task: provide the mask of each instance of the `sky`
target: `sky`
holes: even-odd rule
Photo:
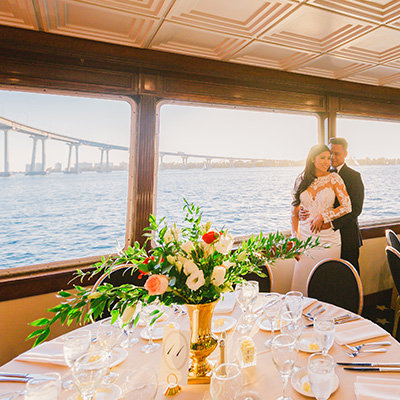
[[[310,147],[317,143],[317,118],[311,114],[291,114],[261,110],[188,105],[165,104],[160,107],[159,138],[159,147],[161,151],[181,152],[196,154],[285,160],[304,160]],[[0,116],[34,127],[69,136],[124,146],[128,147],[131,127],[131,106],[127,101],[7,91],[0,91]],[[349,142],[349,157],[362,158],[399,157],[400,140],[399,123],[342,118],[338,118],[338,136],[345,136]],[[26,135],[10,131],[9,140],[9,162],[11,171],[25,171],[25,165],[30,163],[32,155],[32,140]],[[53,167],[57,161],[66,167],[68,156],[68,148],[65,143],[49,140],[46,143],[46,167]],[[79,152],[79,162],[99,163],[100,158],[99,149],[81,146]],[[120,151],[110,151],[110,161],[118,164],[123,161],[128,161],[128,154]],[[0,172],[4,167],[4,136],[0,131]],[[36,161],[41,162],[41,150],[37,150]]]

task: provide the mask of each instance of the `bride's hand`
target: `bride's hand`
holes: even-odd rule
[[[317,215],[310,223],[310,228],[313,233],[317,233],[321,231],[322,225],[323,227],[324,221],[322,215]]]

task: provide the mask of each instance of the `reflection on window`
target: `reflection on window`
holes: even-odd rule
[[[361,222],[381,221],[387,219],[399,219],[400,194],[398,182],[400,181],[400,137],[399,133],[400,123],[388,121],[342,117],[337,119],[337,136],[342,136],[346,138],[349,144],[347,164],[361,173],[365,188],[365,197],[363,211],[359,218]]]
[[[106,254],[115,250],[117,239],[123,246],[125,238],[130,124],[131,107],[127,102],[121,101],[4,91],[0,91],[0,211],[0,269]]]
[[[247,235],[255,233],[290,229],[290,214],[291,192],[296,177],[304,167],[304,162],[310,147],[317,143],[317,120],[315,116],[228,108],[189,106],[167,104],[160,107],[159,164],[156,213],[158,218],[165,216],[169,223],[182,221],[183,197],[201,207],[204,215],[204,221],[211,220],[217,228],[227,227],[234,235]]]

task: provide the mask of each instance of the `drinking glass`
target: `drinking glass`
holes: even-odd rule
[[[83,400],[92,400],[94,396],[109,368],[109,357],[104,351],[92,351],[84,354],[77,359],[72,366],[72,375],[74,383],[78,390]]]
[[[118,324],[119,326],[127,337],[127,339],[121,342],[120,346],[124,348],[129,348],[133,346],[139,342],[140,341],[136,338],[132,337],[135,327],[135,320],[137,316],[141,309],[141,305],[139,301],[136,305],[135,310],[129,321],[126,321],[125,324],[120,316],[118,319]]]
[[[129,373],[126,379],[125,383],[123,387],[124,393],[122,400],[154,400],[157,393],[158,383],[157,375],[155,371],[152,367],[144,367],[142,368],[136,369]]]
[[[212,400],[232,400],[236,394],[242,390],[243,383],[243,379],[241,369],[237,364],[233,363],[225,363],[220,365],[215,369],[214,369],[212,374],[210,386],[210,392]]]
[[[38,377],[30,380],[26,383],[24,400],[58,400],[61,390],[61,378],[60,374],[56,373],[45,373],[42,377]]]
[[[296,316],[300,318],[302,314],[303,306],[303,295],[301,292],[297,291],[291,291],[285,294],[285,302],[287,310],[290,311]]]
[[[290,335],[284,334],[280,334],[273,339],[271,348],[272,352],[272,358],[275,365],[277,369],[280,373],[283,384],[283,388],[282,395],[278,400],[292,400],[287,395],[286,390],[289,377],[291,374],[296,361],[297,357],[296,339]]]
[[[314,321],[314,335],[321,350],[324,355],[327,355],[332,346],[334,342],[335,334],[335,323],[333,319],[324,317],[317,317]]]
[[[104,378],[104,383],[110,383],[114,381],[119,375],[119,373],[110,371],[110,366],[112,355],[113,350],[120,341],[123,334],[121,330],[117,324],[111,324],[111,318],[106,318],[100,322],[97,335],[97,338],[101,346],[101,347],[108,357],[109,360],[107,373]]]
[[[235,288],[235,297],[243,313],[242,317],[244,322],[237,326],[237,331],[241,333],[248,332],[252,327],[249,320],[247,315],[250,307],[252,303],[254,303],[257,298],[258,292],[258,283],[257,287],[250,282],[246,281],[245,282],[237,284]]]
[[[296,343],[297,343],[302,333],[303,327],[301,317],[297,317],[297,314],[295,314],[290,311],[285,311],[287,312],[282,313],[280,317],[281,327],[280,326],[281,333],[287,334],[292,336],[296,339]]]
[[[69,368],[71,368],[73,363],[83,354],[88,352],[91,344],[91,331],[87,329],[79,329],[74,331],[73,331],[64,336],[63,350],[66,363]],[[70,379],[63,382],[63,388],[69,390],[73,389],[74,385],[72,379]]]
[[[264,300],[263,311],[265,316],[269,322],[271,327],[271,334],[273,336],[264,343],[267,348],[271,348],[272,343],[275,333],[275,325],[280,315],[282,307],[282,296],[277,293],[272,292],[268,293],[264,296]]]
[[[149,342],[141,348],[141,351],[145,353],[150,353],[155,351],[160,348],[160,343],[154,343],[152,337],[153,337],[153,333],[155,321],[156,318],[161,315],[158,304],[151,303],[143,307],[140,314],[141,317],[146,324],[149,338]]]
[[[245,391],[247,392],[242,392],[237,395],[234,399],[235,400],[263,400],[263,398],[259,393],[252,391]]]
[[[330,396],[332,392],[333,387],[333,383],[335,371],[335,361],[331,356],[327,354],[325,355],[321,353],[315,353],[310,356],[308,360],[308,364],[307,368],[309,383],[312,391],[317,400],[327,400]]]
[[[247,281],[248,283],[249,284],[253,286],[255,291],[255,294],[250,303],[249,307],[249,311],[246,317],[247,322],[251,322],[255,320],[256,319],[256,315],[253,312],[254,304],[255,306],[258,297],[259,291],[259,283],[260,282],[251,280],[252,281]]]

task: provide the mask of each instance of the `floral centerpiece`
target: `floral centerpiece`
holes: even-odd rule
[[[145,233],[147,240],[143,246],[136,243],[131,247],[119,251],[116,257],[103,258],[90,272],[76,271],[76,278],[85,278],[110,274],[112,270],[125,265],[128,273],[139,272],[145,285],[123,284],[117,287],[105,282],[96,287],[96,291],[74,284],[75,292],[60,291],[58,295],[65,301],[47,311],[54,313],[53,318],[42,318],[30,324],[39,328],[27,337],[36,339],[34,345],[41,343],[48,337],[51,325],[58,320],[69,325],[74,321],[84,324],[100,318],[105,309],[110,312],[114,321],[121,315],[123,323],[128,322],[135,312],[136,304],[140,301],[145,304],[158,300],[164,305],[177,304],[202,305],[216,302],[224,292],[233,291],[235,284],[243,281],[246,274],[254,271],[261,277],[266,276],[262,268],[267,263],[272,263],[278,259],[294,258],[310,248],[318,246],[318,240],[314,241],[310,238],[303,242],[295,238],[288,238],[278,232],[265,236],[261,233],[242,242],[237,248],[233,249],[234,239],[227,229],[213,229],[211,222],[203,223],[200,209],[185,200],[184,209],[186,214],[182,228],[174,224],[168,227],[163,218],[158,223],[154,216],[150,216],[150,224]],[[150,240],[153,246],[148,246]]]

